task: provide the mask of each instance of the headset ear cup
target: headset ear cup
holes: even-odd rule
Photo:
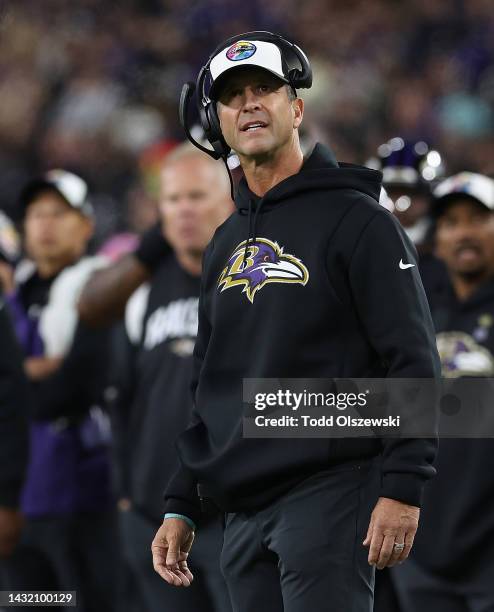
[[[211,132],[211,136],[216,140],[222,137],[221,129],[219,119],[217,112],[216,105],[213,101],[207,105],[206,111]]]
[[[206,135],[214,150],[224,156],[229,155],[230,149],[223,137],[215,102],[210,102],[205,106],[204,112],[208,126],[208,132],[205,129]]]
[[[313,78],[311,65],[305,53],[296,45],[282,39],[284,43],[288,44],[290,49],[297,57],[300,63],[301,69],[294,68],[290,70],[289,75],[290,80],[295,89],[308,88],[312,87],[312,78]]]
[[[202,105],[200,105],[199,110],[199,115],[201,126],[204,132],[207,139],[209,140],[210,130],[211,132],[209,121],[206,110]]]

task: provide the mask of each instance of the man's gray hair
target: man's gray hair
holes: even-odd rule
[[[295,90],[291,85],[287,84],[285,86],[287,90],[287,95],[290,102],[294,100],[298,97]]]

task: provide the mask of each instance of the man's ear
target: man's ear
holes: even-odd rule
[[[297,98],[292,101],[292,107],[294,112],[293,127],[295,130],[299,127],[302,122],[304,109],[304,102],[301,98]]]

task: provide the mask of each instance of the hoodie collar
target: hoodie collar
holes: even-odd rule
[[[246,214],[250,206],[255,211],[260,205],[265,213],[281,200],[298,193],[305,193],[313,190],[351,188],[361,191],[378,201],[380,192],[382,176],[380,172],[356,165],[344,163],[338,163],[332,151],[324,145],[317,143],[309,157],[306,158],[299,172],[288,177],[270,189],[263,197],[259,197],[250,190],[244,177],[240,181],[235,201],[237,209],[240,214]]]
[[[349,164],[338,164],[331,150],[318,142],[310,155],[304,162],[299,172],[288,177],[273,187],[261,198],[251,192],[244,177],[240,182],[235,202],[239,214],[247,215],[247,229],[244,252],[244,263],[246,259],[249,244],[256,239],[257,219],[259,214],[267,212],[277,206],[280,201],[298,194],[305,198],[310,191],[350,188],[358,190],[372,197],[378,202],[381,187],[382,173],[362,167]]]

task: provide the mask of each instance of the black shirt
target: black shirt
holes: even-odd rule
[[[155,520],[162,518],[162,492],[174,469],[176,458],[175,440],[186,427],[191,416],[192,402],[190,391],[190,382],[192,371],[192,353],[197,332],[200,277],[192,276],[179,265],[174,255],[170,254],[153,274],[148,289],[143,289],[130,300],[126,315],[128,327],[139,329],[130,333],[134,335],[133,370],[133,397],[128,424],[128,479],[130,496],[135,506]]]
[[[476,573],[488,563],[493,565],[492,554],[494,543],[494,478],[493,473],[494,439],[440,439],[437,465],[438,475],[426,489],[420,524],[413,551],[414,557],[429,570],[453,579]],[[492,377],[494,373],[494,278],[483,285],[465,301],[459,302],[450,283],[429,296],[441,359],[443,376],[449,378],[472,377]]]

